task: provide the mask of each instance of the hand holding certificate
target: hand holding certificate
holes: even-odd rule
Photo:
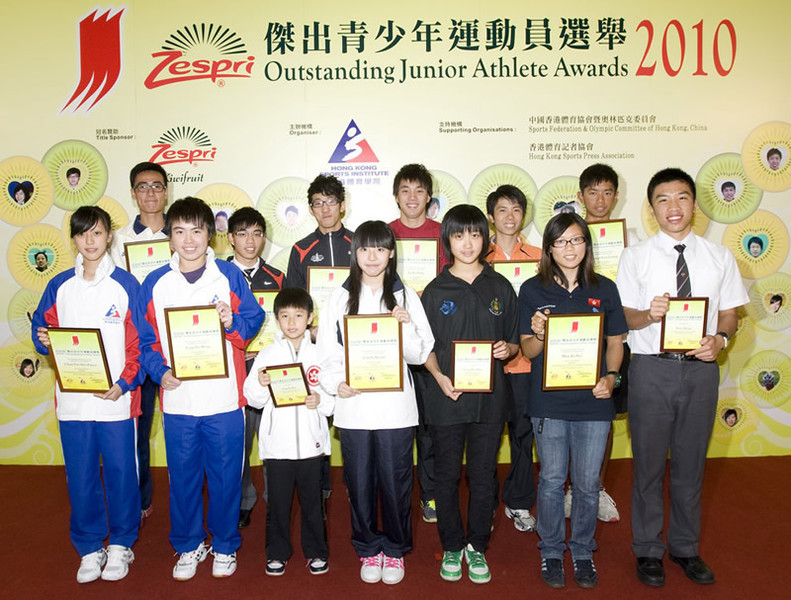
[[[113,387],[100,330],[98,329],[64,328],[48,328],[51,354],[59,386],[62,392],[81,392],[103,394]]]
[[[305,404],[309,393],[308,382],[301,364],[266,366],[266,373],[269,377],[268,387],[276,408],[301,405]]]
[[[453,348],[452,369],[453,367],[452,379],[455,390],[463,392],[476,392],[489,393],[493,391],[492,387],[494,362],[493,355],[494,341],[453,341]]]
[[[344,345],[346,356],[346,384],[360,391],[403,391],[403,352],[401,323],[392,315],[380,314],[378,315],[348,315],[344,317]]]
[[[175,377],[180,380],[223,378],[228,376],[228,370],[224,331],[215,305],[165,309],[165,315],[171,368]]]
[[[544,342],[544,364],[542,388],[544,391],[557,390],[594,389],[600,377],[603,323],[603,316],[600,312],[587,314],[555,315],[551,314],[547,317]]]
[[[660,352],[667,353],[675,352],[682,353],[697,349],[700,345],[701,339],[705,336],[708,311],[708,298],[704,297],[697,298],[685,297],[683,298],[669,298],[668,310],[662,319],[660,343]]]

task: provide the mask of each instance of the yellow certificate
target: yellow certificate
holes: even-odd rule
[[[594,270],[615,282],[620,257],[627,244],[626,222],[622,219],[607,222],[593,223],[588,225],[591,235],[594,260]]]
[[[113,385],[109,371],[100,329],[62,328],[48,328],[51,354],[59,386],[62,392],[103,393],[108,391]]]
[[[670,298],[668,311],[662,319],[660,345],[660,352],[674,352],[683,353],[700,347],[700,340],[704,337],[706,329],[708,309],[708,298],[704,297],[694,298],[689,297],[685,298]]]
[[[149,273],[163,265],[169,263],[171,256],[170,242],[166,239],[159,239],[139,242],[131,242],[124,244],[125,256],[127,271],[134,275],[141,284]]]
[[[497,260],[492,263],[493,269],[508,279],[518,297],[522,283],[537,273],[539,260],[521,261],[503,261]]]
[[[266,314],[265,319],[260,329],[257,334],[248,345],[246,349],[249,352],[257,353],[267,346],[274,342],[275,334],[278,328],[273,309],[274,300],[279,291],[257,291],[253,290],[252,292],[259,304]]]
[[[422,292],[426,285],[438,275],[439,255],[439,241],[435,239],[401,239],[396,241],[397,257],[397,271],[403,282],[417,292]]]
[[[453,385],[456,390],[466,392],[477,392],[490,393],[493,389],[493,369],[494,365],[493,352],[494,341],[453,341],[452,376]]]
[[[170,356],[170,365],[176,378],[183,380],[223,378],[228,376],[224,329],[215,305],[190,307],[165,309],[165,315]]]
[[[600,374],[603,322],[603,315],[599,313],[564,315],[548,315],[544,343],[544,364],[542,389],[545,391],[556,390],[591,389],[599,382]]]
[[[362,391],[403,391],[402,324],[392,315],[380,314],[378,315],[348,315],[344,317],[344,343],[346,359],[346,382],[352,387]]]
[[[309,392],[308,383],[303,369],[301,364],[288,364],[284,365],[267,366],[266,371],[270,378],[269,390],[271,394],[275,407],[292,406],[305,404]]]
[[[319,309],[324,306],[332,291],[341,286],[348,277],[350,271],[349,267],[308,267],[307,272],[307,290],[314,302],[314,313],[318,313]]]

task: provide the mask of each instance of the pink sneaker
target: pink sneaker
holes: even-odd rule
[[[404,559],[385,556],[381,578],[384,583],[389,585],[393,585],[397,584],[403,580],[405,574]]]
[[[360,558],[362,565],[360,573],[362,581],[369,583],[378,583],[382,578],[382,569],[384,558],[384,554],[380,552],[379,554],[373,556]]]

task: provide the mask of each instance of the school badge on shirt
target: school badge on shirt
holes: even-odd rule
[[[490,304],[489,310],[492,315],[498,316],[502,314],[502,306],[499,298],[495,297]]]

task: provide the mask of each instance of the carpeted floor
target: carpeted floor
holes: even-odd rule
[[[350,517],[340,470],[333,467],[333,494],[329,502],[330,573],[319,577],[309,575],[298,546],[298,519],[294,520],[295,553],[284,576],[275,578],[264,575],[265,504],[260,500],[253,513],[251,526],[243,531],[243,544],[238,553],[238,573],[226,580],[214,580],[211,575],[211,558],[199,567],[197,576],[189,582],[175,582],[170,575],[176,559],[168,542],[167,470],[155,468],[154,513],[147,521],[134,548],[136,559],[127,578],[120,582],[75,583],[79,560],[68,539],[68,504],[63,467],[0,466],[0,491],[2,534],[0,592],[3,598],[29,600],[42,598],[121,599],[132,598],[180,600],[267,598],[473,598],[500,597],[558,598],[570,596],[616,600],[630,598],[734,598],[777,599],[789,597],[791,586],[791,500],[791,456],[710,460],[706,472],[701,554],[714,570],[718,581],[712,586],[698,586],[687,580],[678,566],[666,561],[667,585],[661,590],[647,588],[635,579],[635,561],[630,548],[629,503],[632,473],[631,459],[611,462],[608,489],[618,504],[622,521],[614,524],[598,524],[597,537],[599,548],[595,558],[601,581],[595,590],[578,589],[571,578],[571,560],[566,556],[567,588],[551,591],[540,579],[536,533],[517,533],[499,506],[487,559],[492,570],[492,583],[478,586],[465,579],[456,583],[443,582],[438,575],[441,551],[435,526],[422,522],[414,511],[414,550],[406,559],[406,580],[394,587],[361,583],[358,563],[350,543]],[[258,468],[255,475],[259,490],[261,475]]]

